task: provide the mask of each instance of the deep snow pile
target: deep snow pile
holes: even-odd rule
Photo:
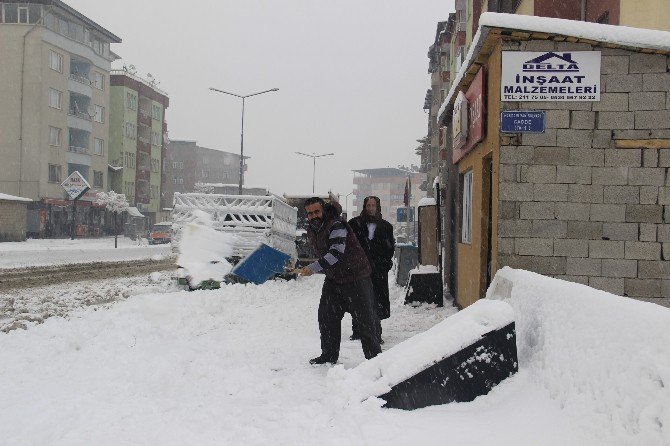
[[[319,353],[317,309],[322,277],[315,276],[287,282],[275,280],[262,285],[225,285],[221,290],[139,294],[101,309],[88,308],[0,336],[0,443],[4,445],[192,445],[420,444],[425,445],[596,445],[663,444],[667,442],[668,322],[670,311],[658,306],[626,300],[587,288],[517,271],[503,269],[495,283],[496,294],[507,299],[516,313],[521,371],[473,402],[430,407],[410,412],[380,408],[381,400],[354,401],[328,377],[329,367],[310,367],[306,361]],[[384,322],[384,351],[440,323],[455,310],[451,307],[403,306],[404,291],[392,285],[392,317]],[[349,341],[350,317],[345,317],[340,363],[349,371],[364,361],[359,341]]]
[[[516,316],[517,341],[520,369],[528,371],[533,380],[546,388],[550,396],[583,427],[609,432],[618,444],[655,445],[670,444],[670,310],[655,305],[617,296],[582,285],[550,278],[526,271],[507,268],[498,271],[486,297],[505,300],[513,306]]]

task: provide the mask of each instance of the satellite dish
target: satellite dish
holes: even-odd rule
[[[137,71],[135,66],[132,63],[130,66],[129,64],[128,71],[132,74],[136,74]]]

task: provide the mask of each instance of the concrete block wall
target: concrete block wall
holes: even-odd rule
[[[15,241],[25,241],[27,228],[27,206],[26,202],[10,201],[0,200],[0,242]]]
[[[499,175],[499,202],[497,267],[510,266],[584,284],[616,294],[634,297],[670,297],[670,150],[640,147],[621,149],[616,146],[616,140],[670,139],[670,58],[664,55],[644,54],[620,49],[592,48],[602,52],[601,102],[502,102],[503,109],[542,110],[546,111],[546,132],[541,134],[520,134],[518,138],[501,137]],[[518,45],[518,51],[537,51],[531,41]],[[562,51],[570,51],[569,44],[563,43]],[[581,45],[573,50],[589,50]]]

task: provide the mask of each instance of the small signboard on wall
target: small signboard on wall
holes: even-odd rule
[[[543,133],[545,130],[545,111],[502,111],[500,119],[500,128],[502,133]]]

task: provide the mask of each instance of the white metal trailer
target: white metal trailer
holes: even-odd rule
[[[237,234],[237,240],[232,256],[243,258],[262,243],[264,243],[289,255],[294,263],[297,258],[295,240],[297,217],[297,209],[289,205],[280,198],[274,195],[261,196],[241,195],[228,195],[197,193],[174,193],[172,216],[173,226],[173,248],[178,246],[182,227],[196,219],[193,212],[197,210],[204,211],[212,217],[214,229],[221,231]]]

